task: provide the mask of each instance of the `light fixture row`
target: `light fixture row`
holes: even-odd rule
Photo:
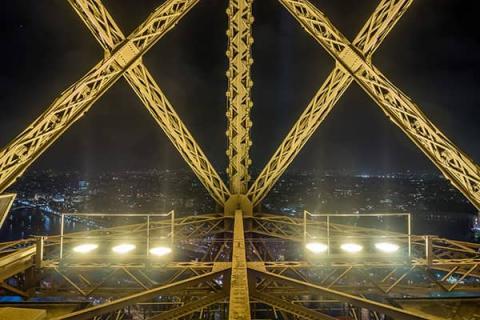
[[[392,254],[396,252],[400,249],[400,246],[397,244],[389,242],[378,242],[374,244],[374,245],[377,250],[386,253]],[[329,248],[327,244],[319,242],[310,242],[306,244],[306,248],[313,253],[318,254],[327,252]],[[340,245],[340,249],[345,252],[350,253],[358,253],[363,250],[363,246],[360,244],[352,242],[345,242]]]
[[[123,255],[128,254],[136,249],[136,245],[129,243],[122,243],[112,247],[111,250],[114,254]],[[72,251],[79,254],[87,254],[92,252],[98,249],[99,245],[94,243],[86,243],[75,246]],[[149,249],[149,254],[156,256],[164,256],[170,254],[173,250],[169,247],[163,246],[154,247]]]

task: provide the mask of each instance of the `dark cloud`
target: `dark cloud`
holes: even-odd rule
[[[478,89],[480,85],[480,59],[478,55],[480,44],[476,13],[479,7],[476,1],[424,0],[415,3],[375,55],[374,61],[390,79],[412,97],[445,133],[475,159],[480,162],[480,150],[478,143],[480,115]],[[2,111],[0,122],[0,144],[5,145],[48,106],[60,92],[78,79],[102,57],[102,51],[65,0],[23,1],[3,1],[0,5],[0,35],[2,39],[0,82],[0,104]],[[226,163],[225,113],[226,65],[226,0],[204,0],[146,55],[144,60],[175,107],[219,170],[224,170]],[[252,157],[256,168],[261,168],[334,66],[334,62],[315,41],[300,28],[295,20],[274,0],[257,0],[255,4],[254,84],[253,139]],[[151,168],[176,168],[185,166],[165,136],[158,128],[129,87],[122,79],[98,102],[96,106],[38,161],[35,167],[46,168],[78,169],[88,172],[110,169]],[[358,170],[431,170],[433,166],[394,125],[388,122],[380,109],[354,84],[303,151],[292,168],[342,168]],[[313,0],[351,40],[376,6],[377,1],[333,0]],[[132,31],[160,1],[144,0],[105,1],[106,5],[125,33]]]

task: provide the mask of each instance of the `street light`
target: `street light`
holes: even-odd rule
[[[306,248],[313,253],[317,254],[326,252],[328,250],[328,246],[326,244],[317,242],[311,242],[306,244]]]
[[[87,243],[85,244],[78,245],[73,248],[73,250],[75,253],[86,254],[91,252],[97,249],[99,245],[91,243]]]
[[[400,247],[397,244],[388,242],[378,242],[380,243],[375,243],[375,247],[376,249],[385,253],[394,253],[398,251]]]
[[[170,254],[172,251],[171,247],[159,246],[157,247],[152,248],[149,250],[150,254],[157,256],[164,256]]]
[[[126,254],[134,250],[137,247],[133,244],[128,243],[124,243],[113,247],[112,250],[114,253],[121,254]]]
[[[344,251],[350,253],[357,253],[362,251],[363,250],[363,246],[359,244],[353,243],[343,243],[340,248]]]

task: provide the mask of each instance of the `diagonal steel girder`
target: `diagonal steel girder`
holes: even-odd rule
[[[216,303],[220,302],[227,297],[227,292],[219,292],[217,293],[209,294],[200,299],[187,303],[182,306],[162,313],[156,316],[149,318],[149,320],[170,320],[179,319],[185,317],[201,310]]]
[[[113,54],[104,58],[96,65],[82,78],[61,94],[44,113],[0,152],[0,192],[2,192],[9,186],[52,144],[74,123],[86,113],[97,99],[101,96],[132,66],[164,35],[196,4],[199,0],[168,0],[160,6],[136,29],[132,32]]]
[[[382,110],[423,152],[437,167],[452,184],[468,198],[474,206],[480,209],[480,167],[467,155],[445,136],[441,130],[434,125],[414,102],[404,93],[399,89],[384,75],[338,30],[321,11],[306,0],[279,0],[309,34],[313,36],[336,61],[338,65],[352,76],[357,83],[377,104]]]
[[[223,181],[181,119],[148,70],[140,60],[136,65],[125,72],[124,77],[143,103],[156,122],[162,129],[175,147],[214,199],[222,206],[229,197],[229,192]],[[124,35],[104,5],[101,0],[68,0],[72,6],[109,56],[125,39]]]
[[[54,320],[86,320],[115,311],[134,304],[152,299],[163,294],[167,294],[173,290],[180,290],[218,277],[226,273],[228,268],[223,268],[207,273],[164,285],[125,297],[81,310],[54,318]]]
[[[315,311],[294,303],[285,300],[272,295],[256,291],[254,291],[251,295],[253,299],[260,301],[262,303],[267,304],[277,309],[284,311],[302,319],[311,320],[336,320],[337,318],[332,317],[328,315]]]
[[[283,283],[307,289],[311,294],[315,293],[338,300],[342,302],[347,303],[373,311],[381,313],[396,319],[409,320],[439,320],[439,318],[433,316],[421,315],[405,310],[371,300],[324,287],[282,275],[276,274],[271,272],[254,269],[249,269],[248,272],[259,278],[266,278]]]
[[[337,65],[317,92],[305,110],[301,115],[248,191],[248,196],[255,206],[259,204],[273,187],[276,182],[296,157],[313,134],[324,120],[353,81],[353,77],[341,67]],[[354,40],[353,45],[369,59],[380,46],[384,39],[397,23],[410,6],[414,0],[382,0]]]
[[[199,0],[168,0],[160,6],[112,52],[91,69],[86,75],[61,94],[50,106],[47,110],[0,152],[0,193],[6,189],[50,146],[73,124],[89,111],[94,102],[98,99],[128,70],[136,65],[144,54],[164,35],[173,28],[184,15],[197,4]]]

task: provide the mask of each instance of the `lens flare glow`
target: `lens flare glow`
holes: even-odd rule
[[[114,253],[121,254],[126,254],[134,250],[137,247],[133,244],[125,243],[113,247],[112,250]]]
[[[363,246],[355,243],[343,243],[340,248],[344,251],[350,253],[357,253],[362,251],[363,250]]]
[[[376,243],[375,246],[376,249],[385,253],[394,253],[398,251],[400,247],[396,244],[388,242],[378,242],[380,243]]]
[[[310,251],[317,254],[326,252],[328,250],[328,246],[325,244],[317,242],[311,242],[306,244],[306,248]]]
[[[160,247],[156,247],[152,248],[149,250],[150,254],[157,256],[164,256],[170,254],[172,251],[172,249],[168,247],[158,246]]]
[[[97,249],[98,247],[98,245],[96,244],[88,243],[86,244],[82,244],[74,247],[73,250],[76,253],[84,254],[89,253]]]

